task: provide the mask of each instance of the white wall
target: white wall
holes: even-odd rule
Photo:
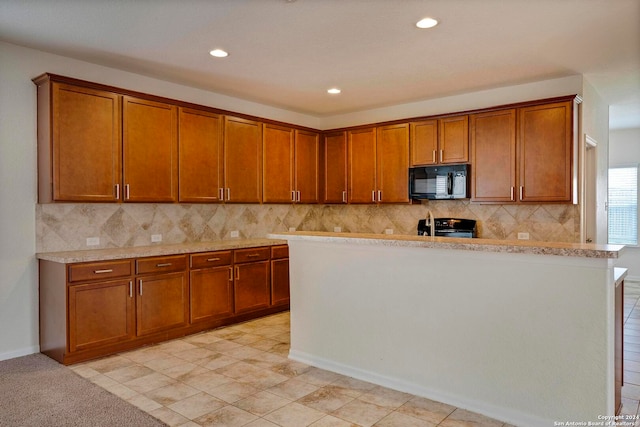
[[[609,140],[609,162],[610,166],[616,166],[634,164],[640,163],[640,128],[616,130],[610,131]],[[628,280],[640,281],[640,247],[626,247],[621,257],[618,264],[629,269]]]
[[[592,85],[585,79],[583,82],[583,103],[581,107],[582,112],[581,119],[581,129],[579,133],[579,143],[584,145],[584,134],[588,135],[592,138],[597,141],[596,180],[596,234],[595,243],[602,244],[607,244],[607,213],[605,207],[608,195],[608,163],[609,141],[609,119],[608,106]]]
[[[326,117],[322,120],[322,129],[334,129],[362,124],[433,115],[484,108],[494,106],[567,95],[581,94],[583,87],[583,77],[578,75],[568,77],[474,92],[441,98],[422,101],[369,110],[336,116]]]
[[[36,158],[36,89],[31,79],[43,73],[48,72],[214,107],[320,129],[330,128],[470,109],[513,102],[579,93],[582,87],[582,77],[578,76],[504,88],[362,112],[357,114],[320,118],[301,114],[167,82],[93,64],[0,42],[0,183],[0,267],[2,274],[0,281],[0,360],[38,352],[38,320],[37,265],[34,255],[35,250]]]

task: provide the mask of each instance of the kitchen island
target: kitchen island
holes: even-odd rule
[[[622,246],[574,244],[339,233],[298,232],[273,234],[268,237],[288,240],[290,251],[291,319],[291,359],[491,416],[519,426],[547,426],[559,422],[598,422],[615,413],[615,311],[616,282],[621,283],[625,271],[614,268]]]

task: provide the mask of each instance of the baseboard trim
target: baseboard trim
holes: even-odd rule
[[[422,397],[474,412],[514,425],[547,427],[554,424],[553,420],[545,419],[516,411],[512,409],[495,405],[488,403],[453,395],[447,392],[426,387],[400,379],[379,374],[343,364],[292,349],[289,353],[289,358],[295,361],[372,383],[388,388]]]
[[[28,355],[40,352],[39,346],[33,346],[8,352],[0,353],[0,361],[7,360]]]

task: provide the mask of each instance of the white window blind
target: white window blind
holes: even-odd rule
[[[638,166],[637,166],[609,168],[608,177],[609,184],[608,193],[608,242],[612,244],[638,245]]]

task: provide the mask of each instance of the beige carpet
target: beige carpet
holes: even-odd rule
[[[69,369],[42,354],[34,354],[0,362],[0,427],[37,427],[41,426],[56,427],[60,426],[97,427],[133,426],[138,427],[159,427],[167,425],[96,385],[84,379]]]

